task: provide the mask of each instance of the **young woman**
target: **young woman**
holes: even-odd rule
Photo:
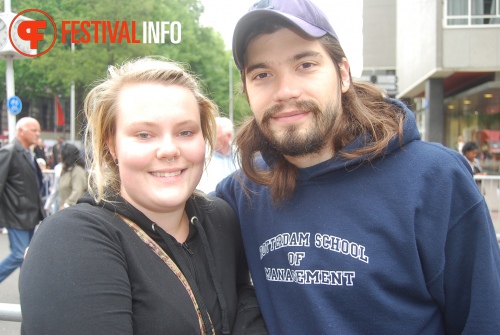
[[[23,315],[23,333],[31,334],[266,334],[250,281],[241,240],[239,225],[232,210],[224,201],[206,197],[195,190],[203,171],[206,141],[213,148],[216,106],[201,93],[194,77],[174,63],[147,58],[126,63],[120,68],[110,68],[108,78],[90,92],[85,101],[85,111],[88,123],[85,140],[90,164],[89,195],[80,200],[78,204],[51,216],[41,224],[27,254],[20,278],[21,303]]]
[[[60,210],[76,204],[78,199],[84,194],[87,189],[87,175],[85,169],[85,161],[82,154],[78,148],[71,144],[67,143],[61,148],[62,168],[61,175],[60,175],[58,188],[60,200],[59,200]]]

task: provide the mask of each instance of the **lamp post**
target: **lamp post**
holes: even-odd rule
[[[232,73],[232,69],[233,59],[234,58],[230,57],[229,62],[229,118],[234,124],[233,107],[233,92]]]
[[[73,80],[71,85],[70,102],[70,139],[71,143],[74,143],[75,139],[75,122],[76,124],[75,115],[75,84]],[[74,51],[75,47],[74,43],[71,43],[72,58],[73,57],[74,55]],[[74,67],[74,60],[72,59],[72,64]]]
[[[11,12],[11,0],[4,0],[4,12],[0,14],[0,58],[6,59],[6,98],[7,100],[15,96],[14,68],[13,63],[14,59],[29,58],[29,57],[21,54],[15,49],[10,40],[16,40],[16,47],[28,54],[35,55],[38,50],[30,48],[30,42],[20,39],[16,27],[16,23],[14,25],[12,31],[12,36],[9,36],[9,32],[12,22],[16,16],[16,14]],[[8,129],[9,141],[11,143],[15,136],[15,130],[16,118],[15,114],[10,111],[8,113]],[[32,19],[22,16],[17,16],[16,22]]]

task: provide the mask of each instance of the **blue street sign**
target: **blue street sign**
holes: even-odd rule
[[[20,113],[22,109],[22,103],[20,98],[16,96],[13,96],[8,99],[8,103],[7,103],[9,111],[14,115],[16,115]]]

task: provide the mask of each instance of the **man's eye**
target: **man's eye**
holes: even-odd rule
[[[270,76],[270,74],[268,73],[261,73],[257,74],[254,78],[255,79],[262,79]]]
[[[306,62],[306,63],[301,64],[301,67],[306,69],[309,68],[313,67],[314,65],[314,64],[310,62]]]

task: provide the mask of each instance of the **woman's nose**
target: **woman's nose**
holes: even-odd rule
[[[160,159],[166,159],[168,160],[179,156],[179,150],[173,138],[169,136],[166,136],[160,143],[159,147],[157,151],[157,158]]]

